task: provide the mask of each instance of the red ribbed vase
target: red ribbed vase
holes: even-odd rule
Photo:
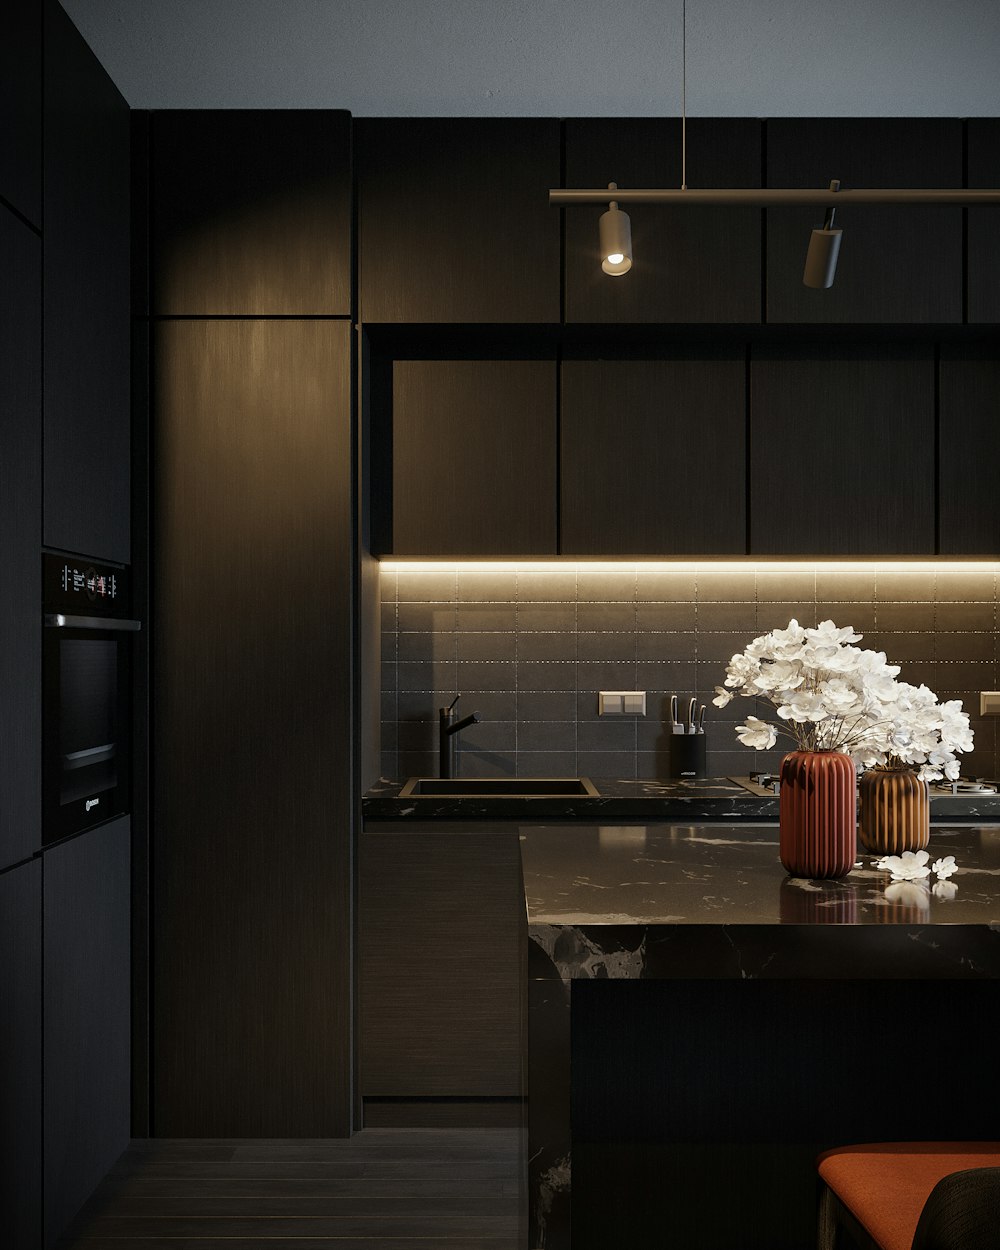
[[[780,860],[791,876],[806,878],[840,878],[850,873],[856,859],[856,777],[854,764],[848,755],[831,751],[796,751],[784,756],[780,772]]]

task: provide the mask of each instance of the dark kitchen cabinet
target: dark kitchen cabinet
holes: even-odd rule
[[[567,322],[684,323],[740,323],[761,321],[761,209],[753,208],[622,205],[631,220],[634,263],[628,274],[612,278],[602,272],[597,229],[602,206],[565,208],[565,312]],[[614,119],[573,119],[566,122],[566,187],[603,187],[613,180],[620,187],[681,187],[681,124],[679,119]],[[760,186],[762,122],[751,119],[698,118],[687,122],[687,184],[696,188]]]
[[[709,350],[700,358],[642,361],[575,361],[563,363],[561,397],[561,546],[563,553],[580,556],[728,554],[743,553],[746,543],[745,468],[746,378],[744,351]]]
[[[152,116],[151,154],[152,312],[163,315],[351,315],[351,124],[348,112],[325,110],[188,110],[155,112]]]
[[[560,124],[555,119],[366,119],[355,124],[359,205],[359,275],[361,316],[367,323],[554,323],[560,321],[560,213],[548,205],[548,190],[560,184]]]
[[[555,554],[556,546],[556,367],[553,361],[396,361],[393,374],[392,417],[392,552],[397,555],[455,556]]]
[[[758,350],[751,367],[750,473],[750,553],[759,555],[808,556],[892,556],[933,554],[935,545],[935,419],[933,350],[874,345],[851,350],[845,345],[837,348],[815,347],[788,352]]]
[[[158,321],[153,338],[152,569],[154,707],[153,742],[153,1124],[161,1136],[342,1137],[350,1132],[352,936],[351,845],[352,791],[352,326],[347,320],[199,320]]]
[[[0,683],[4,704],[0,722],[0,870],[27,857],[40,848],[41,726],[41,565],[40,558],[41,510],[41,243],[36,234],[0,205],[0,335],[0,546],[0,583],[5,589],[5,604],[0,616]]]
[[[41,1232],[41,1131],[42,975],[41,862],[37,859],[0,875],[0,1032],[0,1205],[5,1250],[38,1250]]]
[[[967,298],[967,316],[970,323],[1000,323],[1000,210],[1000,206],[968,209]],[[976,119],[967,121],[968,165],[968,186],[972,188],[995,188],[1000,186],[1000,119]]]
[[[44,978],[44,1237],[46,1246],[52,1246],[130,1141],[130,821],[126,816],[48,850],[44,857],[43,890]]]
[[[987,556],[995,559],[1000,552],[1000,516],[998,512],[995,467],[1000,459],[1000,357],[995,349],[947,344],[941,348],[940,377],[939,550],[942,555]]]
[[[36,227],[41,227],[42,82],[42,12],[39,0],[10,0],[5,7],[3,38],[0,42],[0,127],[4,139],[0,146],[0,196]]]
[[[366,1123],[412,1122],[422,1111],[405,1100],[424,1099],[423,1114],[431,1115],[434,1099],[515,1099],[520,1093],[519,933],[524,919],[517,832],[407,832],[363,834],[361,841],[359,893],[361,1084],[366,1101]],[[496,1107],[465,1107],[466,1123],[488,1122]]]
[[[767,210],[767,321],[774,323],[945,323],[962,321],[962,209],[941,207],[857,206],[839,211],[834,225],[844,228],[835,285],[826,291],[804,287],[802,274],[811,229],[823,224],[822,208],[776,208]],[[767,121],[767,186],[824,188],[837,178],[845,189],[883,187],[962,187],[962,122],[948,119],[806,118]]]
[[[57,1],[45,4],[44,193],[44,544],[102,559],[128,562],[130,553],[130,395],[129,380],[130,324],[129,163],[130,127],[128,106]]]

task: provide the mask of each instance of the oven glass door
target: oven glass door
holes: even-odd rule
[[[128,780],[128,639],[120,635],[65,629],[46,630],[46,842],[85,829],[127,810]]]

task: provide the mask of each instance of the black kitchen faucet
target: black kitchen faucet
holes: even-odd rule
[[[474,712],[457,721],[454,720],[454,709],[461,696],[457,695],[449,706],[439,708],[439,777],[445,779],[450,778],[454,775],[456,759],[457,735],[461,730],[474,723],[478,723],[480,719],[478,712]]]

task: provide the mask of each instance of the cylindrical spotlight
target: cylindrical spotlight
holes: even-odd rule
[[[617,202],[612,200],[607,211],[600,218],[599,227],[602,268],[605,273],[614,276],[620,276],[628,272],[632,265],[632,249],[630,220],[627,214],[619,210]],[[611,183],[608,190],[617,190],[617,184]]]
[[[841,241],[842,230],[833,228],[835,209],[831,206],[827,209],[823,228],[812,229],[803,275],[803,285],[816,289],[827,289],[832,287],[835,277]],[[839,179],[830,182],[830,192],[837,192],[840,187]]]

